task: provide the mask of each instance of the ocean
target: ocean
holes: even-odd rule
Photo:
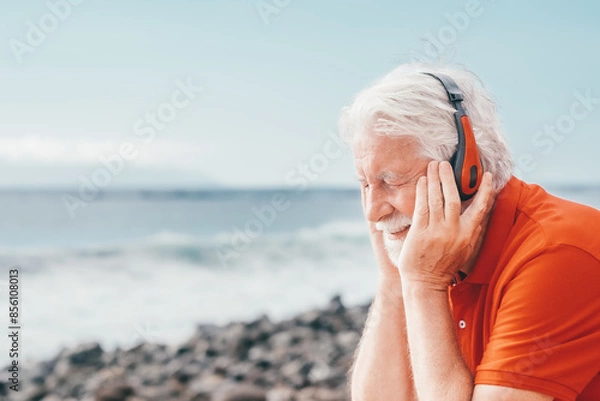
[[[310,308],[324,306],[333,295],[340,294],[347,306],[366,302],[374,295],[377,273],[361,211],[359,190],[313,189],[298,193],[286,190],[124,191],[106,192],[70,214],[61,191],[0,191],[0,267],[0,292],[7,308],[8,269],[19,268],[20,284],[21,364],[51,358],[63,347],[70,347],[82,342],[97,341],[106,349],[131,347],[143,341],[176,344],[189,339],[198,323],[224,324],[230,321],[253,319],[265,314],[274,319],[286,318]],[[600,208],[600,187],[558,187],[549,189],[553,194]],[[9,364],[8,352],[1,351],[0,365]],[[9,350],[8,336],[3,336],[0,349]]]

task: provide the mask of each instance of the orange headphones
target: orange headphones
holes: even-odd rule
[[[474,196],[481,182],[483,173],[479,154],[470,120],[461,103],[463,100],[463,94],[454,81],[448,76],[441,74],[435,74],[426,72],[425,74],[429,75],[437,79],[443,86],[448,96],[449,100],[453,105],[456,110],[454,117],[458,134],[458,145],[456,151],[449,161],[453,168],[456,182],[460,196],[462,201],[468,200]]]

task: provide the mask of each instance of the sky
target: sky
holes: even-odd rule
[[[334,140],[340,108],[348,104],[353,95],[399,64],[416,59],[460,64],[477,73],[498,102],[500,117],[520,177],[530,182],[573,185],[600,184],[600,103],[599,2],[584,1],[547,1],[471,0],[467,1],[267,0],[62,0],[9,2],[2,0],[0,19],[0,188],[74,188],[94,184],[103,188],[282,187],[303,181],[310,186],[356,187],[351,154]]]

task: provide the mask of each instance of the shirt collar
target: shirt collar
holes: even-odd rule
[[[521,195],[522,181],[513,176],[511,178],[497,196],[495,202],[481,249],[474,268],[464,281],[476,284],[488,284],[494,272],[507,239],[516,219],[517,204]]]

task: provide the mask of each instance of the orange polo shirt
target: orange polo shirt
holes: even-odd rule
[[[600,210],[554,197],[538,186],[529,184],[512,177],[497,198],[478,260],[470,275],[449,290],[452,313],[455,321],[458,341],[465,361],[475,376],[475,384],[489,384],[530,390],[554,396],[556,400],[600,401]]]

